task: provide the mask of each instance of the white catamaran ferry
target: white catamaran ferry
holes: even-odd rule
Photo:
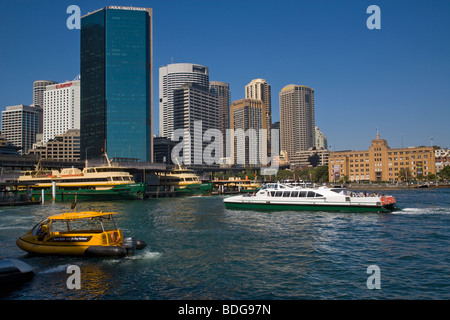
[[[308,186],[304,184],[300,185],[277,183],[270,183],[263,186],[261,190],[256,193],[229,197],[224,199],[225,208],[253,209],[262,210],[290,210],[313,211],[345,211],[368,212],[388,212],[398,210],[395,198],[391,196],[380,195],[375,193],[369,194],[361,192],[360,193],[352,192],[344,188],[329,188],[324,186],[318,187]]]

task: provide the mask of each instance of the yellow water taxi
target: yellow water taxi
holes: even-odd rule
[[[147,245],[143,241],[132,238],[124,238],[122,231],[116,227],[113,217],[117,212],[87,211],[83,212],[64,213],[57,215],[51,216],[40,222],[28,232],[19,238],[16,243],[18,247],[27,252],[40,255],[57,255],[110,256],[121,257],[132,254],[137,250],[143,249]],[[92,228],[88,228],[90,224]]]

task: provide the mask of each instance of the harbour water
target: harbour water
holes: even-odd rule
[[[88,209],[121,212],[116,221],[127,236],[134,236],[147,242],[148,246],[133,256],[120,259],[106,258],[42,257],[29,255],[18,248],[15,243],[17,238],[47,216],[70,210],[70,203],[46,203],[42,205],[7,207],[0,207],[0,257],[21,259],[36,269],[36,273],[32,280],[13,290],[1,293],[0,299],[17,300],[110,300],[114,299],[137,300],[202,300],[219,299],[251,300],[334,299],[338,300],[375,299],[450,299],[450,233],[450,189],[392,190],[402,211],[391,213],[269,212],[226,210],[222,202],[223,196],[148,199],[143,201],[97,202],[78,203],[78,211]],[[66,268],[72,265],[79,265],[81,273],[81,289],[68,289]],[[367,270],[372,265],[378,265],[380,289],[369,289],[366,282],[371,275]]]

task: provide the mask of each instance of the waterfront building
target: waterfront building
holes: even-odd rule
[[[232,102],[230,109],[230,125],[232,130],[231,139],[231,152],[230,156],[234,164],[245,166],[259,166],[267,164],[267,140],[263,141],[260,131],[262,129],[267,129],[266,114],[266,109],[265,104],[262,100],[250,99],[242,99]]]
[[[179,88],[186,83],[194,83],[204,87],[209,87],[209,69],[206,67],[201,65],[189,63],[176,63],[160,67],[159,70],[159,136],[170,138],[174,128],[174,90]]]
[[[377,132],[376,139],[372,140],[369,150],[359,151],[346,151],[330,152],[329,161],[329,182],[337,182],[341,180],[358,181],[388,181],[411,180],[432,174],[436,174],[435,163],[435,153],[433,147],[412,147],[396,149],[391,149],[388,145],[386,140],[380,138],[380,136]],[[409,171],[412,177],[407,176]]]
[[[109,6],[87,14],[81,18],[81,103],[80,107],[81,157],[99,157],[106,151],[110,157],[124,157],[152,162],[152,112],[153,98],[152,94],[153,78],[153,69],[152,8]]]
[[[30,150],[29,154],[36,154],[39,158],[46,159],[51,159],[57,161],[76,161],[80,160],[80,129],[68,129],[64,134],[60,134],[56,135],[50,140],[45,144],[37,146],[34,149]]]
[[[328,149],[328,145],[327,138],[319,129],[316,125],[315,130],[315,147],[318,149],[322,148],[324,149]]]
[[[48,80],[38,80],[33,82],[33,105],[43,107],[44,105],[44,91],[45,93],[47,85],[52,85],[57,84],[57,82]]]
[[[227,140],[225,139],[226,135],[226,130],[230,128],[230,124],[229,117],[230,113],[231,97],[231,93],[229,84],[224,82],[216,81],[210,81],[210,91],[218,97],[218,128],[222,134],[223,140],[223,152],[222,156],[225,157],[226,148]]]
[[[265,118],[266,122],[266,128],[270,129],[272,124],[271,107],[271,86],[267,83],[265,79],[253,79],[250,83],[245,86],[245,98],[250,99],[256,99],[261,100],[264,102],[266,110]],[[268,130],[268,140],[270,143],[270,130]]]
[[[305,151],[298,151],[291,155],[290,160],[290,165],[296,167],[304,168],[309,167],[328,166],[330,152],[324,148],[312,147]]]
[[[153,140],[154,153],[154,158],[153,162],[157,163],[174,164],[171,160],[171,155],[173,148],[177,143],[176,141],[173,141],[168,138],[162,137],[154,137]]]
[[[443,168],[450,165],[450,149],[446,148],[438,148],[440,149],[435,149],[435,159],[436,173],[440,173]]]
[[[44,144],[58,135],[61,135],[72,129],[80,129],[80,81],[70,81],[64,83],[48,85],[44,94],[43,117],[43,142]]]
[[[218,97],[211,92],[207,86],[202,86],[195,83],[185,83],[180,88],[173,90],[174,126],[174,130],[183,129],[189,133],[191,140],[183,140],[184,146],[183,151],[190,153],[190,159],[185,157],[185,164],[189,165],[191,164],[200,165],[204,164],[203,157],[203,150],[208,143],[203,141],[203,135],[209,129],[219,129]]]
[[[5,138],[8,141],[15,146],[20,148],[20,154],[26,154],[32,147],[36,140],[36,135],[39,134],[39,123],[42,118],[42,108],[37,106],[17,105],[15,106],[10,106],[6,107],[6,110],[2,111],[2,117],[1,121],[2,127],[2,134]]]
[[[315,145],[314,133],[315,127],[314,94],[314,89],[301,85],[290,84],[284,87],[279,93],[280,107],[280,141],[281,143],[280,150],[287,152],[288,159],[297,152],[307,150]]]

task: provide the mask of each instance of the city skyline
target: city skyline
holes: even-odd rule
[[[266,1],[255,7],[256,1],[202,1],[191,3],[176,1],[169,3],[140,1],[132,6],[152,8],[154,18],[153,111],[153,134],[159,133],[158,68],[171,63],[190,63],[208,66],[211,80],[230,83],[231,102],[245,98],[245,85],[258,78],[265,79],[272,87],[272,122],[279,121],[279,102],[277,97],[282,88],[291,83],[315,88],[316,124],[326,136],[331,150],[368,149],[368,142],[378,129],[381,137],[389,140],[391,147],[430,145],[450,146],[450,137],[446,129],[449,116],[449,98],[450,45],[445,39],[450,27],[447,15],[450,3],[442,1],[427,2],[423,1],[396,2],[380,1],[361,2],[347,1],[323,1],[316,3],[301,1],[287,1],[281,5],[273,1]],[[50,80],[61,82],[75,78],[80,72],[80,30],[70,30],[66,27],[67,7],[72,4],[79,5],[82,15],[109,5],[130,5],[119,1],[48,1],[45,6],[36,1],[5,2],[1,15],[3,34],[0,55],[3,73],[0,82],[0,110],[19,104],[29,105],[33,102],[32,87],[35,80]],[[381,10],[381,30],[369,30],[365,22],[370,15],[366,13],[367,6],[377,4]],[[245,22],[233,25],[233,20]]]

